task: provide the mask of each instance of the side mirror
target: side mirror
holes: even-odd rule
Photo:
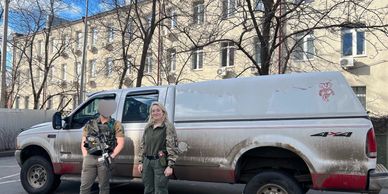
[[[62,120],[61,113],[59,112],[55,112],[57,113],[54,113],[52,120],[52,125],[54,129],[59,130],[57,129],[62,129]]]

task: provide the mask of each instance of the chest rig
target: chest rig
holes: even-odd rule
[[[84,146],[87,150],[89,154],[94,155],[101,155],[105,153],[111,153],[116,146],[117,144],[115,134],[114,123],[115,125],[115,120],[111,118],[109,122],[105,124],[98,123],[96,119],[92,120],[88,122],[89,127]]]

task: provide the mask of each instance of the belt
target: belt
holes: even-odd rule
[[[145,156],[147,159],[152,160],[156,160],[160,158],[159,155],[148,155],[150,156]]]

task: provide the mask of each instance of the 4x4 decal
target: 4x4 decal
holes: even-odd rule
[[[311,135],[312,136],[316,136],[325,137],[329,136],[336,137],[350,137],[352,134],[352,132],[322,132],[320,133],[319,133]]]

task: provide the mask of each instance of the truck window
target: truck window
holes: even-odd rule
[[[115,95],[111,95],[107,96],[101,96],[90,100],[79,109],[77,111],[72,117],[71,128],[79,128],[84,126],[86,122],[87,122],[91,119],[97,117],[98,110],[98,101],[102,99],[115,99]]]
[[[151,93],[153,94],[148,93],[148,94],[131,95],[127,95],[125,101],[124,105],[122,123],[143,122],[141,123],[147,122],[149,114],[149,109],[152,103],[153,102],[158,100],[158,94],[156,93]]]

